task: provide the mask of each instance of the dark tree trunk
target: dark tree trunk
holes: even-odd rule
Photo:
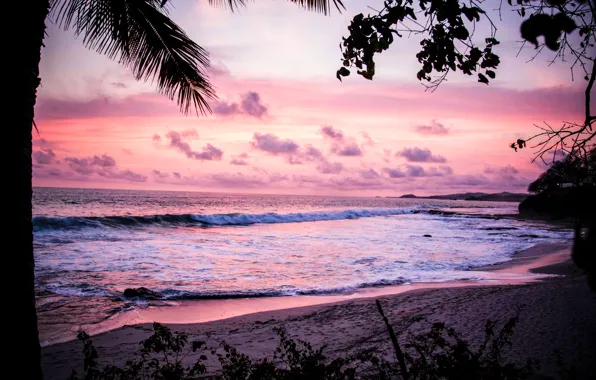
[[[49,8],[49,0],[21,0],[9,2],[5,15],[10,18],[3,23],[4,30],[5,46],[2,60],[5,66],[4,104],[8,107],[2,114],[3,122],[4,146],[7,156],[4,161],[9,173],[3,179],[3,201],[6,213],[3,217],[8,221],[3,222],[4,236],[2,240],[3,252],[3,275],[9,282],[7,304],[3,305],[3,344],[8,355],[3,358],[3,372],[19,379],[43,379],[40,360],[40,350],[35,303],[33,238],[32,229],[32,130],[37,89],[40,83],[39,74],[39,66],[42,46],[45,33],[45,21]]]

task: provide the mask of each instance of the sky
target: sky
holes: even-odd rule
[[[497,26],[500,43],[495,50],[502,62],[490,86],[476,82],[476,78],[451,73],[447,81],[431,94],[417,81],[419,37],[404,37],[378,58],[375,79],[370,82],[354,74],[339,82],[334,76],[341,63],[340,41],[354,15],[383,5],[379,0],[345,1],[347,10],[326,16],[304,10],[286,1],[259,0],[236,12],[210,7],[206,1],[172,1],[171,17],[195,41],[211,53],[210,77],[219,98],[211,103],[214,112],[209,116],[182,115],[175,103],[156,93],[153,83],[136,82],[128,69],[83,47],[81,40],[49,23],[40,69],[42,80],[35,111],[38,133],[34,133],[34,186],[258,193],[385,196],[413,193],[423,195],[470,191],[523,191],[545,168],[543,164],[532,163],[533,150],[512,151],[510,142],[536,133],[535,124],[581,121],[583,99],[582,80],[572,80],[568,62],[550,64],[548,54],[527,62],[534,52],[530,46],[520,50],[519,16],[504,9],[502,16],[489,11]],[[475,33],[484,38],[486,30],[482,24]]]

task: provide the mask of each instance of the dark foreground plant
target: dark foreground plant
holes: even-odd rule
[[[374,350],[362,351],[356,355],[331,359],[324,354],[326,346],[314,349],[310,343],[290,338],[284,328],[275,328],[280,341],[271,357],[256,360],[224,342],[220,344],[218,349],[209,350],[204,341],[193,341],[188,348],[188,336],[183,333],[173,333],[166,327],[154,322],[154,334],[140,343],[140,354],[137,359],[131,359],[122,367],[111,365],[100,367],[97,362],[98,354],[89,336],[81,331],[78,336],[84,346],[84,380],[130,380],[134,379],[173,380],[209,378],[227,380],[341,380],[363,379],[444,380],[467,379],[491,380],[496,379],[513,380],[528,378],[538,366],[536,360],[529,360],[523,365],[507,362],[503,358],[503,350],[511,344],[511,337],[518,319],[517,315],[507,321],[500,330],[496,330],[496,322],[486,321],[483,343],[474,348],[452,328],[447,328],[444,323],[433,323],[429,331],[414,336],[401,348],[396,336],[378,301],[378,309],[386,324],[396,356],[396,360],[389,360]],[[215,355],[221,367],[210,371],[211,375],[207,375],[206,354]],[[183,361],[191,352],[198,356],[192,364],[184,365]],[[70,380],[80,379],[74,370]]]

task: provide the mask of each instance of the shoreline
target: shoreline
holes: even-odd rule
[[[200,323],[164,323],[176,331],[183,331],[189,335],[189,341],[206,338],[213,343],[210,347],[217,348],[219,342],[226,341],[252,357],[258,358],[272,355],[278,340],[272,327],[285,326],[293,336],[311,343],[316,347],[327,343],[329,357],[351,354],[356,350],[373,348],[391,356],[391,346],[383,323],[378,316],[373,299],[380,299],[387,314],[396,331],[402,331],[411,317],[421,315],[432,321],[442,321],[462,332],[472,343],[482,339],[484,323],[487,318],[503,322],[521,308],[522,312],[511,355],[514,360],[530,356],[545,362],[544,372],[548,374],[556,373],[551,349],[561,347],[566,362],[579,365],[581,374],[592,373],[596,364],[592,359],[596,352],[596,296],[589,290],[584,277],[569,261],[569,244],[542,244],[520,252],[509,262],[491,266],[492,274],[503,270],[507,273],[533,273],[534,279],[529,282],[484,282],[477,284],[464,282],[456,285],[437,284],[433,287],[418,287],[391,294],[377,294],[329,303],[257,312]],[[93,341],[99,351],[101,364],[122,364],[138,351],[138,343],[152,333],[151,323],[124,326],[95,336]],[[44,347],[42,351],[44,371],[47,379],[66,378],[74,367],[81,374],[82,358],[82,344],[76,340]],[[216,360],[211,357],[209,367],[218,369]]]
[[[507,261],[486,266],[470,269],[470,273],[481,272],[488,278],[480,280],[458,280],[438,282],[424,282],[363,288],[351,292],[317,295],[297,295],[262,297],[195,300],[163,300],[163,306],[152,306],[120,312],[100,322],[89,325],[74,326],[66,336],[62,330],[56,338],[41,340],[42,347],[75,341],[77,332],[80,328],[93,336],[116,330],[128,326],[155,323],[182,325],[214,322],[242,316],[271,312],[279,312],[286,313],[290,310],[317,307],[324,307],[340,303],[435,289],[511,285],[522,285],[542,280],[554,275],[533,271],[539,267],[556,264],[566,260],[570,255],[565,251],[569,248],[569,243],[542,243],[517,252]]]
[[[465,283],[449,286],[420,287],[393,294],[377,294],[329,303],[258,312],[200,323],[166,324],[174,331],[187,332],[190,341],[198,339],[211,341],[209,348],[216,349],[221,341],[226,341],[252,357],[259,358],[272,355],[278,340],[272,328],[284,326],[292,336],[310,342],[315,347],[326,344],[329,357],[340,356],[366,349],[374,349],[384,355],[392,355],[392,349],[383,323],[377,313],[373,299],[380,299],[390,321],[402,339],[410,333],[421,332],[420,328],[404,333],[409,319],[420,315],[431,321],[441,321],[461,332],[472,344],[482,342],[485,319],[503,322],[521,309],[520,321],[513,338],[513,346],[508,350],[507,359],[523,361],[530,357],[538,359],[542,362],[541,373],[554,376],[557,370],[552,350],[556,348],[561,350],[565,363],[578,367],[580,378],[588,378],[596,369],[593,358],[596,354],[596,296],[589,289],[584,276],[569,260],[569,244],[541,244],[516,254],[511,261],[481,269],[497,272],[534,274],[533,280],[525,283],[515,282],[501,283],[484,281],[480,284]],[[151,323],[124,326],[93,336],[93,341],[100,355],[100,363],[122,365],[127,359],[138,353],[138,343],[152,334]],[[76,340],[42,347],[42,362],[47,380],[67,378],[74,367],[82,374],[82,344]],[[219,368],[215,357],[209,357],[208,368]]]

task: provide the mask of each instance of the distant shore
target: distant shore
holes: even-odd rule
[[[152,318],[164,322],[218,319],[202,323],[169,324],[175,330],[188,332],[191,340],[209,336],[214,346],[222,339],[254,357],[272,355],[277,340],[272,328],[284,324],[292,334],[317,345],[328,344],[330,356],[348,353],[358,349],[376,347],[383,352],[390,353],[390,347],[383,325],[375,310],[373,298],[380,299],[396,330],[400,331],[408,317],[422,315],[433,321],[444,321],[475,341],[482,336],[484,321],[489,318],[503,321],[515,313],[516,308],[521,308],[521,316],[511,353],[512,358],[523,360],[529,356],[543,361],[542,372],[553,375],[555,369],[552,349],[559,347],[566,362],[578,366],[581,375],[596,370],[593,358],[596,354],[596,296],[589,291],[584,278],[569,261],[569,247],[564,244],[540,244],[515,255],[511,261],[481,269],[493,271],[501,280],[477,282],[467,281],[438,284],[422,284],[374,289],[337,299],[333,297],[319,297],[320,304],[303,305],[295,302],[306,297],[282,297],[269,299],[259,306],[270,310],[247,314],[241,312],[242,300],[222,300],[188,303],[186,311],[179,307],[169,307],[137,312],[138,321],[148,321]],[[138,343],[151,333],[150,323],[121,327],[94,337],[102,362],[121,364],[137,351]],[[74,341],[43,347],[43,364],[47,380],[66,378],[74,367],[79,370],[82,364],[81,343]],[[230,318],[234,309],[241,314]],[[253,305],[261,300],[249,300]]]

